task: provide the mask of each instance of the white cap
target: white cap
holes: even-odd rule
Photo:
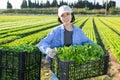
[[[68,6],[66,5],[64,5],[60,7],[59,6],[58,13],[59,18],[63,13],[68,12],[68,13],[72,13],[72,9]]]

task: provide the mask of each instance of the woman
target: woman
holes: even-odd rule
[[[61,6],[58,10],[58,21],[62,24],[58,26],[51,31],[45,38],[40,41],[38,46],[41,52],[45,53],[46,54],[47,54],[46,58],[49,62],[50,60],[50,59],[54,57],[57,53],[54,49],[54,48],[59,47],[74,45],[82,44],[86,43],[90,43],[93,44],[93,42],[87,38],[81,29],[72,24],[72,23],[75,19],[72,9],[68,6],[66,5]],[[52,76],[51,80],[58,80],[53,73]]]

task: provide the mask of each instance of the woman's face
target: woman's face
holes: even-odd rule
[[[60,16],[60,19],[64,25],[70,24],[71,22],[72,17],[71,13],[66,12],[64,13]]]

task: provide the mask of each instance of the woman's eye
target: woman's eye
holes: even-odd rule
[[[67,13],[67,15],[70,15],[70,13]]]

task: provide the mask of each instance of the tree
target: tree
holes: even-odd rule
[[[21,7],[22,8],[27,8],[28,6],[27,5],[27,1],[25,0],[23,0]]]
[[[112,8],[110,7],[115,8],[116,6],[116,2],[114,1],[109,1],[109,8]]]
[[[107,12],[106,15],[109,11],[110,14],[116,14],[117,12],[115,8],[116,6],[116,2],[114,1],[109,1],[109,2],[107,6]]]
[[[40,8],[42,8],[44,5],[42,0],[41,1],[39,7]]]
[[[37,0],[36,7],[37,8],[41,7],[39,5],[39,0]]]
[[[32,4],[33,5],[31,1],[32,0],[28,0],[28,7],[31,8],[32,8]]]
[[[109,10],[108,4],[108,0],[106,0],[105,7],[105,15],[107,15]]]
[[[50,7],[50,3],[49,0],[47,0],[46,5],[46,7]]]
[[[7,9],[12,9],[12,5],[9,1],[9,0],[7,2]]]
[[[66,1],[65,3],[63,0],[61,1],[60,2],[59,6],[64,5],[68,5]]]
[[[53,1],[51,5],[53,7],[57,7],[58,5],[57,0],[53,0]]]
[[[96,9],[98,9],[102,8],[102,7],[97,1],[96,5]]]
[[[82,0],[78,0],[78,1],[75,6],[75,7],[80,8],[84,8],[85,7]]]

